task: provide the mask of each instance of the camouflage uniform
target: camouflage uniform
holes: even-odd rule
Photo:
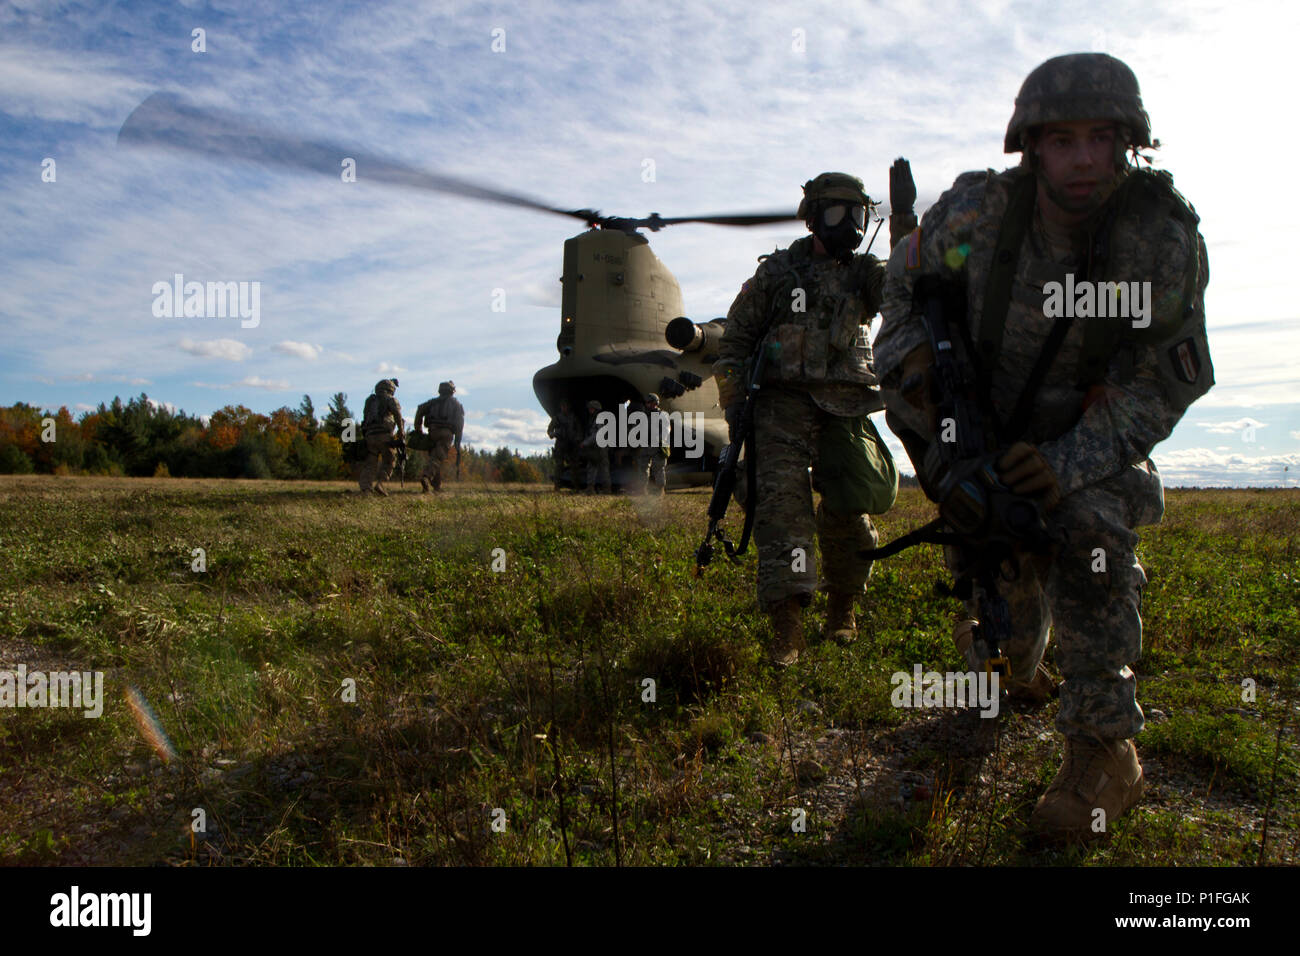
[[[580,460],[579,447],[583,434],[578,418],[563,404],[555,417],[548,424],[547,435],[555,440],[553,459],[555,470],[555,486],[559,489],[563,473],[566,469],[570,469],[572,484],[577,485]]]
[[[1032,214],[1019,246],[1000,348],[982,344],[996,338],[996,321],[982,315],[1004,215],[1020,188],[1027,197],[1035,186],[1034,159],[1004,172],[967,172],[927,211],[919,229],[893,249],[875,357],[893,430],[923,447],[935,441],[928,414],[900,396],[904,358],[929,342],[920,317],[912,313],[915,280],[928,273],[961,284],[968,309],[953,325],[965,325],[977,353],[992,355],[990,404],[1003,424],[1009,420],[1055,321],[1045,316],[1045,285],[1072,273],[1097,281],[1151,281],[1151,326],[1138,331],[1124,318],[1074,318],[1038,390],[1021,440],[1035,446],[1059,483],[1060,500],[1048,522],[1063,533],[1049,555],[1024,554],[1019,580],[998,584],[1011,609],[1012,634],[1008,650],[1013,680],[1028,681],[1036,672],[1051,624],[1055,628],[1062,683],[1057,727],[1067,738],[1126,742],[1144,727],[1130,667],[1141,652],[1140,600],[1146,577],[1135,556],[1136,528],[1161,520],[1164,491],[1149,451],[1169,434],[1188,406],[1214,383],[1205,335],[1203,293],[1209,276],[1204,243],[1176,193],[1124,165],[1105,204],[1072,234]],[[1020,130],[1033,123],[1108,120],[1118,123],[1117,158],[1123,160],[1122,142],[1149,145],[1149,131],[1131,70],[1101,54],[1064,57],[1046,62],[1025,83],[1007,139],[1007,152],[1021,149]],[[1088,98],[1116,78],[1129,84],[1138,108],[1115,112],[1116,97]],[[1094,276],[1089,256],[1108,235],[1109,251]],[[1036,76],[1055,82],[1055,101],[1036,92]],[[1105,571],[1093,571],[1098,548],[1104,556]],[[949,548],[948,563],[956,570],[961,556]]]
[[[612,485],[610,469],[609,450],[600,446],[597,442],[597,418],[602,410],[601,404],[594,400],[587,404],[589,419],[586,435],[580,445],[581,456],[586,463],[586,494],[597,494],[597,486],[606,493],[612,493]]]
[[[400,405],[393,396],[398,382],[394,379],[387,379],[377,383],[373,394],[367,398],[364,409],[362,429],[363,438],[366,443],[366,455],[359,472],[360,492],[373,491],[378,494],[386,494],[381,484],[390,478],[396,459],[396,450],[390,443],[401,434],[404,426]]]
[[[647,445],[636,449],[634,490],[648,494],[652,486],[656,488],[656,494],[663,495],[666,491],[665,467],[671,452],[669,417],[658,407],[658,395],[651,393],[646,396]],[[651,447],[648,443],[655,434],[651,422],[658,430],[659,445]]]
[[[423,490],[427,491],[430,486],[436,491],[440,490],[442,482],[442,468],[453,444],[459,453],[464,424],[464,410],[462,404],[454,396],[454,384],[450,382],[440,383],[438,396],[430,399],[418,406],[413,426],[416,433],[423,433],[423,428],[427,426],[430,443],[426,465],[420,476]]]
[[[805,605],[818,585],[813,535],[819,535],[822,553],[821,589],[855,595],[863,593],[872,563],[856,557],[859,550],[875,546],[878,537],[867,514],[830,514],[822,504],[814,514],[810,490],[819,488],[818,446],[823,429],[841,419],[859,419],[883,407],[872,367],[870,324],[880,304],[885,265],[871,255],[855,255],[846,263],[815,251],[813,236],[805,236],[765,259],[730,307],[714,375],[741,377],[766,327],[766,341],[779,344],[779,357],[771,361],[755,409],[756,496],[754,532],[759,558],[757,594],[760,607],[767,612],[786,599],[797,596]],[[797,564],[796,547],[804,552],[803,564]],[[814,471],[811,489],[807,475],[810,463]]]

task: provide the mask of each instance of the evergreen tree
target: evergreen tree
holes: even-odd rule
[[[347,405],[347,397],[345,393],[339,391],[330,399],[329,410],[324,422],[324,432],[337,439],[341,439],[344,419],[351,419],[359,426],[361,422],[356,422],[355,417]]]

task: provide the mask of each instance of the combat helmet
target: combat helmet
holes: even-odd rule
[[[593,399],[586,402],[586,408],[590,411],[599,411],[603,410],[603,405],[597,400]]]
[[[862,181],[856,177],[841,172],[824,172],[803,185],[803,196],[796,214],[797,218],[807,220],[814,212],[814,204],[824,200],[845,200],[866,206],[870,205],[870,200],[865,191]]]
[[[376,384],[374,390],[375,394],[382,394],[386,393],[390,395],[394,393],[398,385],[397,379],[383,379]]]
[[[1004,147],[1006,154],[1023,151],[1024,135],[1029,129],[1047,123],[1098,119],[1111,120],[1128,128],[1132,146],[1152,147],[1149,116],[1143,107],[1137,77],[1125,63],[1105,53],[1078,53],[1053,57],[1034,69],[1025,80],[1015,101],[1015,108],[1006,132]]]
[[[439,383],[438,390],[439,395],[452,395],[455,391],[455,386],[453,381],[450,380]]]
[[[644,398],[644,404],[649,405],[653,404],[658,405],[660,401],[658,394],[653,392],[645,394]]]

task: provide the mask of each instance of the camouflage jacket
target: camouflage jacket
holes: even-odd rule
[[[870,339],[871,322],[880,307],[885,275],[885,264],[871,255],[856,255],[847,265],[814,251],[813,237],[807,236],[766,257],[731,305],[714,372],[742,374],[766,328],[766,341],[779,343],[779,355],[771,357],[765,381],[806,390],[821,408],[833,414],[848,416],[863,415],[883,408],[873,367]]]
[[[1153,446],[1167,437],[1188,406],[1214,383],[1204,321],[1204,290],[1209,277],[1205,247],[1189,208],[1169,185],[1168,193],[1184,205],[1180,213],[1172,197],[1164,207],[1135,209],[1117,203],[1120,187],[1092,222],[1109,223],[1107,264],[1092,281],[1150,282],[1148,325],[1142,328],[1124,318],[1075,317],[1035,396],[1023,440],[1038,446],[1066,494],[1136,468],[1143,472],[1144,496],[1153,508],[1162,497],[1154,465],[1147,460]],[[889,411],[916,433],[934,437],[898,393],[903,358],[928,340],[921,317],[913,312],[913,286],[919,276],[932,273],[964,285],[968,315],[956,318],[967,326],[972,343],[982,341],[984,298],[1004,213],[1018,182],[1033,173],[1021,166],[1007,170],[966,173],[928,210],[919,228],[896,246],[889,263],[876,361]],[[1064,283],[1066,274],[1085,274],[1100,230],[1054,244],[1036,214],[1021,240],[1000,349],[989,377],[993,409],[1004,424],[1012,414],[1054,323],[1045,310],[1051,282]],[[1094,380],[1082,380],[1080,373],[1096,323],[1112,323],[1101,330],[1109,337]]]
[[[364,408],[362,430],[364,436],[386,435],[391,437],[402,428],[404,424],[400,405],[392,395],[375,393],[367,397]]]
[[[449,429],[453,432],[456,445],[461,443],[464,424],[464,406],[453,396],[443,396],[439,395],[418,405],[413,426],[416,432],[421,432],[423,427],[431,429],[438,427]]]
[[[560,412],[550,421],[547,431],[548,437],[552,438],[565,445],[576,444],[582,438],[582,429],[576,416],[571,413]]]

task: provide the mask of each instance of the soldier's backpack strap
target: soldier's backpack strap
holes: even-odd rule
[[[988,375],[995,368],[1001,349],[1019,251],[1029,227],[1034,209],[1037,185],[1035,176],[1027,174],[1021,176],[1011,187],[1011,195],[1001,221],[986,286],[977,345],[981,374]]]

